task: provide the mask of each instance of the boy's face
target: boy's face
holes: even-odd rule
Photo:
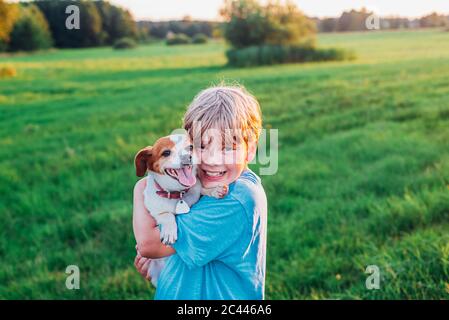
[[[222,141],[220,132],[217,130],[208,130],[201,136],[201,146],[196,146],[197,156],[199,157],[198,176],[204,188],[211,188],[220,185],[228,185],[236,180],[241,174],[246,167],[248,159],[248,148],[245,142],[237,143],[226,143]]]

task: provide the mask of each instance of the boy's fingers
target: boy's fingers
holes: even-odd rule
[[[142,268],[143,270],[147,271],[149,267],[150,262],[151,264],[151,259],[147,259],[143,265]]]
[[[148,273],[150,262],[151,264],[151,259],[148,259],[142,267],[142,273],[141,273],[143,277],[147,280],[151,280],[150,276],[149,275],[149,271]]]
[[[138,266],[139,270],[140,270],[147,260],[147,258],[145,258],[141,257],[138,262]]]
[[[134,263],[135,266],[140,273],[140,270],[143,264],[146,262],[147,258],[142,257],[140,256],[136,256]]]
[[[144,263],[137,268],[138,272],[140,273],[143,278],[147,279],[148,275],[148,271],[149,265],[151,261],[151,259],[147,259]]]

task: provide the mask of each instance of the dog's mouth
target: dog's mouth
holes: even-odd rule
[[[185,166],[181,168],[167,168],[164,170],[167,175],[176,180],[182,185],[185,187],[189,187],[193,186],[196,182],[196,177],[193,173],[193,166],[189,165],[191,166]]]

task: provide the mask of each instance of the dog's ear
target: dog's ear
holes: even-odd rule
[[[143,149],[142,149],[136,154],[135,159],[136,175],[139,177],[143,177],[148,169],[149,163],[151,159],[152,155],[152,147],[150,146]]]

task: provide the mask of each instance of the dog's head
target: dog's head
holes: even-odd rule
[[[140,177],[144,176],[147,170],[157,175],[159,184],[168,190],[180,190],[191,187],[196,183],[196,169],[194,165],[194,155],[193,146],[188,135],[184,134],[176,134],[164,137],[156,141],[154,145],[145,148],[141,150],[136,154],[135,159],[136,175]]]

